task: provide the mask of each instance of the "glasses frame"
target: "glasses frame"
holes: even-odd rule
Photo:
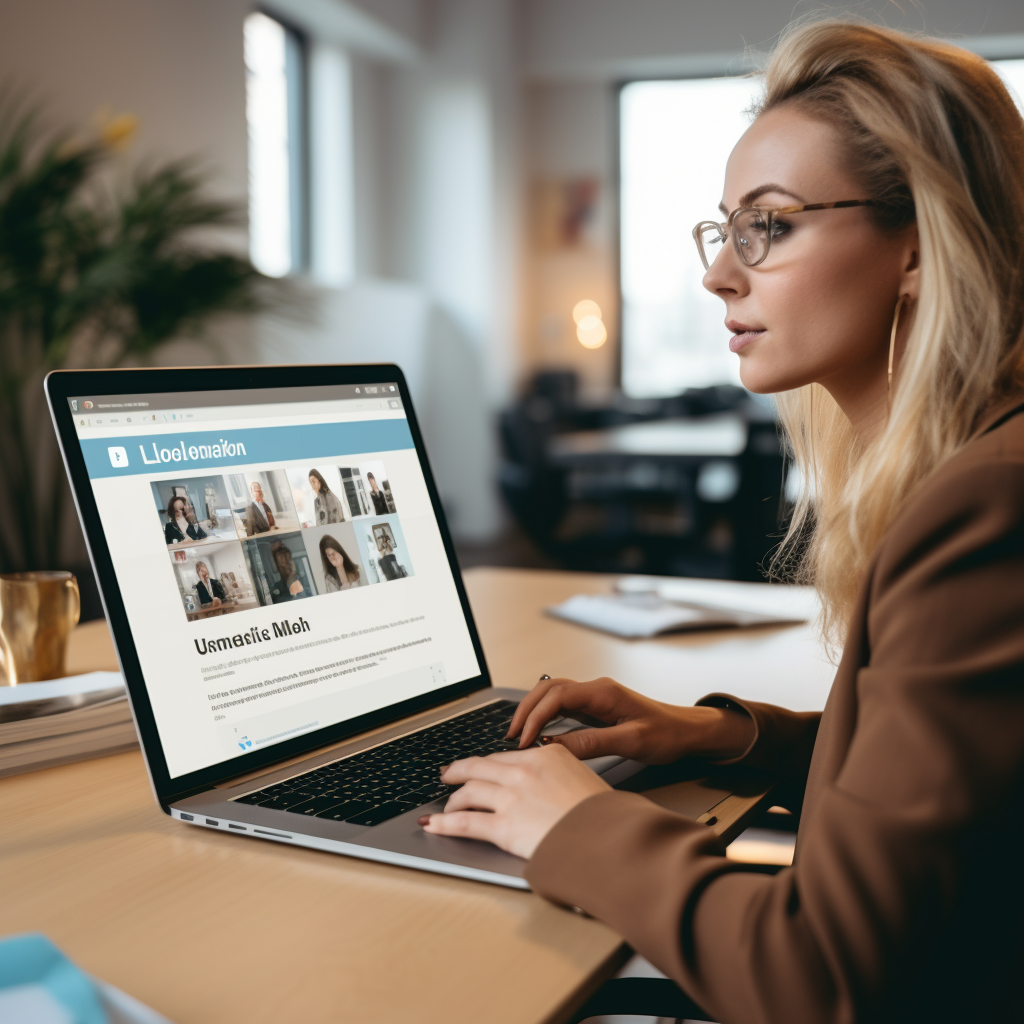
[[[716,229],[723,244],[731,235],[736,253],[743,265],[752,268],[760,265],[767,257],[771,247],[772,229],[776,216],[812,211],[876,205],[874,200],[845,200],[830,202],[795,205],[777,208],[740,207],[730,213],[725,222],[709,221],[701,221],[693,229],[692,234],[705,270],[709,270],[712,263],[708,260],[701,235],[704,228],[711,227]],[[741,213],[755,211],[765,216],[767,220],[767,234],[764,252],[754,263],[748,262],[740,249],[736,234],[732,229],[735,220]]]

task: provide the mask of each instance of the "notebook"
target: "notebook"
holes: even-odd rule
[[[626,639],[647,638],[679,632],[729,628],[744,628],[801,623],[813,618],[817,609],[813,588],[712,580],[627,577],[618,582],[614,594],[576,595],[546,610],[552,616]]]

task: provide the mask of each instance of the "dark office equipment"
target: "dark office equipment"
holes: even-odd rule
[[[504,457],[498,477],[505,500],[522,529],[546,555],[567,568],[762,580],[764,563],[779,539],[781,518],[786,510],[782,494],[784,456],[772,408],[739,387],[723,386],[690,390],[669,399],[636,401],[621,395],[598,407],[580,401],[572,373],[542,373],[535,378],[520,401],[502,415],[500,426]]]

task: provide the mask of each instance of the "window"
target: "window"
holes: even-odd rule
[[[723,303],[702,288],[703,269],[691,237],[692,227],[700,220],[717,219],[726,162],[732,148],[749,123],[747,112],[759,91],[757,79],[727,78],[634,82],[623,87],[620,94],[620,210],[622,321],[622,387],[632,397],[652,397],[676,394],[685,388],[739,382],[738,362],[724,344]],[[1001,60],[992,63],[1019,99],[1024,95],[1024,60]]]
[[[247,17],[244,24],[249,164],[249,215],[250,257],[259,271],[276,278],[306,267],[306,103],[304,47],[299,34],[264,13],[256,12]]]

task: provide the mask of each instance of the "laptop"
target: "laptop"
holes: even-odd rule
[[[246,367],[52,372],[45,380],[47,398],[122,670],[151,784],[163,812],[188,825],[526,889],[524,861],[482,842],[423,833],[416,818],[442,809],[451,789],[440,782],[439,768],[457,758],[510,748],[505,734],[522,691],[492,686],[404,376],[395,365]],[[614,784],[641,767],[622,758],[601,758],[586,763]],[[562,719],[548,728],[562,732],[581,724]]]

